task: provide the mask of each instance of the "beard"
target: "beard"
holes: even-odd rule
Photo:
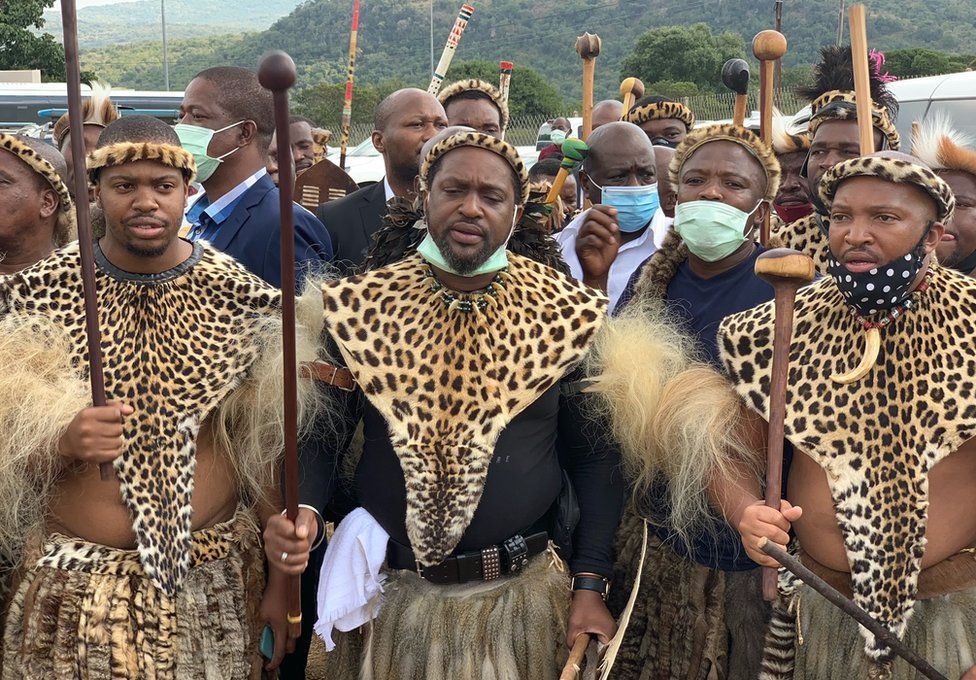
[[[471,255],[462,256],[454,250],[447,236],[447,230],[438,234],[430,233],[433,239],[445,260],[458,274],[465,276],[470,274],[487,261],[498,247],[490,243],[487,239],[483,240],[480,249]]]

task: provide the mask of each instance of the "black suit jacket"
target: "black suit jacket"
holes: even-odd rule
[[[387,211],[385,196],[385,184],[383,180],[375,184],[362,188],[340,199],[319,205],[315,214],[325,226],[331,237],[334,254],[333,263],[343,275],[350,273],[364,261],[373,238],[374,233],[380,229],[383,217]]]

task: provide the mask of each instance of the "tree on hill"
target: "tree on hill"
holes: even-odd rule
[[[687,96],[705,92],[720,92],[725,90],[721,78],[721,68],[728,59],[745,56],[745,46],[741,36],[728,32],[714,35],[707,24],[700,23],[687,26],[671,26],[645,32],[637,41],[632,50],[623,60],[620,75],[621,79],[632,76],[640,78],[643,82],[653,84],[678,96]],[[696,85],[698,92],[691,91],[690,84]],[[649,88],[648,92],[658,93],[657,89]]]
[[[925,48],[896,49],[885,53],[885,68],[893,75],[903,78],[928,76],[963,71],[973,68],[976,64],[976,56],[970,55],[953,55],[935,50]]]
[[[56,81],[65,79],[65,65],[63,48],[50,33],[36,35],[31,29],[40,29],[44,26],[43,10],[53,5],[54,0],[0,0],[0,70],[33,69],[40,69],[45,80]]]
[[[511,115],[549,115],[566,110],[566,104],[556,88],[532,68],[515,64],[510,86],[509,105]],[[452,64],[444,86],[456,81],[475,78],[497,85],[499,77],[499,68],[497,63],[478,60]]]
[[[309,118],[318,124],[335,131],[340,128],[345,89],[345,84],[324,83],[298,90],[293,99],[293,107],[296,113]],[[353,96],[352,111],[352,123],[370,123],[373,119],[373,111],[386,96],[405,85],[397,81],[387,81],[377,84],[356,84]]]

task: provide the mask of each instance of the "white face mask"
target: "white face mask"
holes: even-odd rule
[[[504,242],[484,262],[471,272],[463,273],[459,272],[450,265],[431,235],[428,227],[427,233],[421,243],[417,246],[417,251],[425,261],[446,272],[459,276],[469,278],[500,271],[508,266],[507,246],[514,233],[514,230],[518,220],[518,209],[516,208],[510,231]]]

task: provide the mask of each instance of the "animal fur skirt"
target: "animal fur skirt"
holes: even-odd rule
[[[377,619],[350,633],[332,632],[338,647],[326,654],[320,639],[314,638],[306,678],[314,680],[556,680],[568,655],[564,645],[570,600],[569,578],[561,561],[551,550],[534,558],[520,574],[488,582],[447,586],[431,584],[410,571],[391,572],[386,583],[382,608]]]
[[[194,533],[191,569],[176,597],[165,596],[145,576],[136,551],[116,549],[53,533],[36,545],[12,595],[6,612],[1,680],[69,679],[88,680],[248,680],[260,677],[258,608],[264,585],[263,562],[256,519],[251,512],[240,511],[231,520]]]
[[[769,610],[761,598],[760,570],[729,572],[707,568],[678,554],[652,534],[649,538],[640,587],[630,621],[610,677],[614,680],[754,680],[758,677]],[[617,558],[609,604],[612,615],[619,617],[630,595],[639,562],[642,539],[642,520],[628,507],[617,535]]]
[[[805,584],[780,574],[781,597],[774,609],[763,664],[762,680],[814,680],[841,678],[852,680],[914,680],[923,676],[899,657],[884,663],[876,663],[864,653],[865,640],[854,620]],[[959,678],[976,663],[976,561],[972,552],[964,552],[923,570],[919,577],[919,597],[902,640],[947,678]],[[812,570],[850,598],[849,574],[846,585],[833,577],[838,574],[815,563],[805,554],[801,559]],[[783,595],[785,583],[789,594]]]

